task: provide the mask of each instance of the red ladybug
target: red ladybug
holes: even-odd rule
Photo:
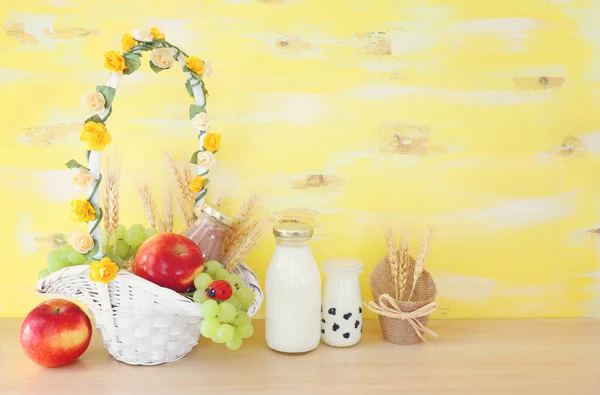
[[[223,280],[218,280],[211,283],[205,290],[205,294],[208,298],[223,301],[227,300],[231,297],[232,293],[232,287],[227,281]]]

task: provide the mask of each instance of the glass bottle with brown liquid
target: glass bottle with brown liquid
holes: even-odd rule
[[[199,247],[203,254],[204,261],[215,260],[222,263],[223,259],[223,255],[224,241],[227,233],[234,224],[234,220],[220,208],[206,202],[201,209],[199,218],[181,234],[192,240]]]

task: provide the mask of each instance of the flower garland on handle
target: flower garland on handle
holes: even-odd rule
[[[104,56],[104,66],[112,72],[105,86],[98,86],[95,92],[89,93],[82,98],[82,104],[93,115],[85,121],[80,134],[80,141],[87,145],[87,168],[73,159],[65,165],[74,172],[73,183],[80,188],[87,187],[89,193],[86,199],[76,199],[71,202],[71,217],[75,222],[89,222],[89,233],[79,231],[73,233],[70,242],[76,250],[90,260],[90,279],[107,284],[117,276],[120,260],[111,254],[103,254],[100,224],[103,214],[100,206],[99,187],[102,177],[100,170],[101,166],[101,152],[113,139],[106,127],[106,122],[112,112],[112,104],[118,86],[123,75],[130,75],[141,66],[142,52],[151,51],[149,66],[156,74],[171,67],[175,61],[179,62],[187,78],[185,85],[189,95],[194,98],[195,104],[190,105],[189,117],[198,133],[200,149],[192,155],[191,163],[198,165],[198,175],[188,186],[196,195],[195,204],[201,206],[207,193],[208,175],[209,170],[215,162],[214,155],[220,147],[220,135],[208,132],[210,125],[206,111],[206,90],[202,79],[207,65],[197,57],[189,57],[179,48],[166,41],[164,34],[156,28],[135,30],[130,34],[123,35],[121,40],[122,52],[108,51]]]

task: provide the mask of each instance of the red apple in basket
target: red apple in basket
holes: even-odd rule
[[[204,261],[202,251],[195,243],[183,235],[172,233],[163,233],[151,237],[142,244],[136,255],[134,265],[134,273],[160,286],[182,293],[192,289],[194,278],[204,270]]]
[[[66,365],[78,359],[86,350],[89,346],[92,334],[92,328],[90,320],[84,311],[77,305],[69,301],[61,299],[51,299],[40,304],[29,313],[23,323],[20,334],[20,340],[23,351],[32,360],[40,365],[47,367],[56,367]]]

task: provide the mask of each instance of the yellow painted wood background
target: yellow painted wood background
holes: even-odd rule
[[[428,224],[435,230],[428,266],[438,283],[439,318],[490,317],[598,316],[600,312],[598,250],[593,229],[598,225],[600,202],[600,67],[600,9],[597,1],[541,0],[256,1],[248,0],[163,1],[5,0],[0,3],[1,221],[0,316],[23,316],[40,301],[33,288],[53,235],[79,229],[67,218],[71,187],[63,165],[70,158],[84,160],[77,132],[84,115],[79,105],[80,96],[107,80],[102,58],[104,51],[119,48],[120,35],[138,27],[157,26],[185,50],[213,63],[214,74],[206,79],[213,130],[223,134],[223,146],[214,169],[210,197],[220,196],[228,208],[237,209],[249,192],[261,193],[262,214],[298,207],[314,209],[319,227],[313,244],[317,260],[346,255],[362,259],[365,269],[361,282],[365,299],[369,300],[368,274],[385,251],[384,231],[390,224],[411,236],[413,251]],[[163,158],[165,149],[184,163],[195,144],[195,134],[187,120],[188,98],[178,69],[155,75],[147,65],[121,83],[109,127],[122,162],[122,220],[127,226],[145,219],[136,188],[148,180],[157,194],[170,186]],[[275,243],[269,233],[247,261],[263,279]]]

